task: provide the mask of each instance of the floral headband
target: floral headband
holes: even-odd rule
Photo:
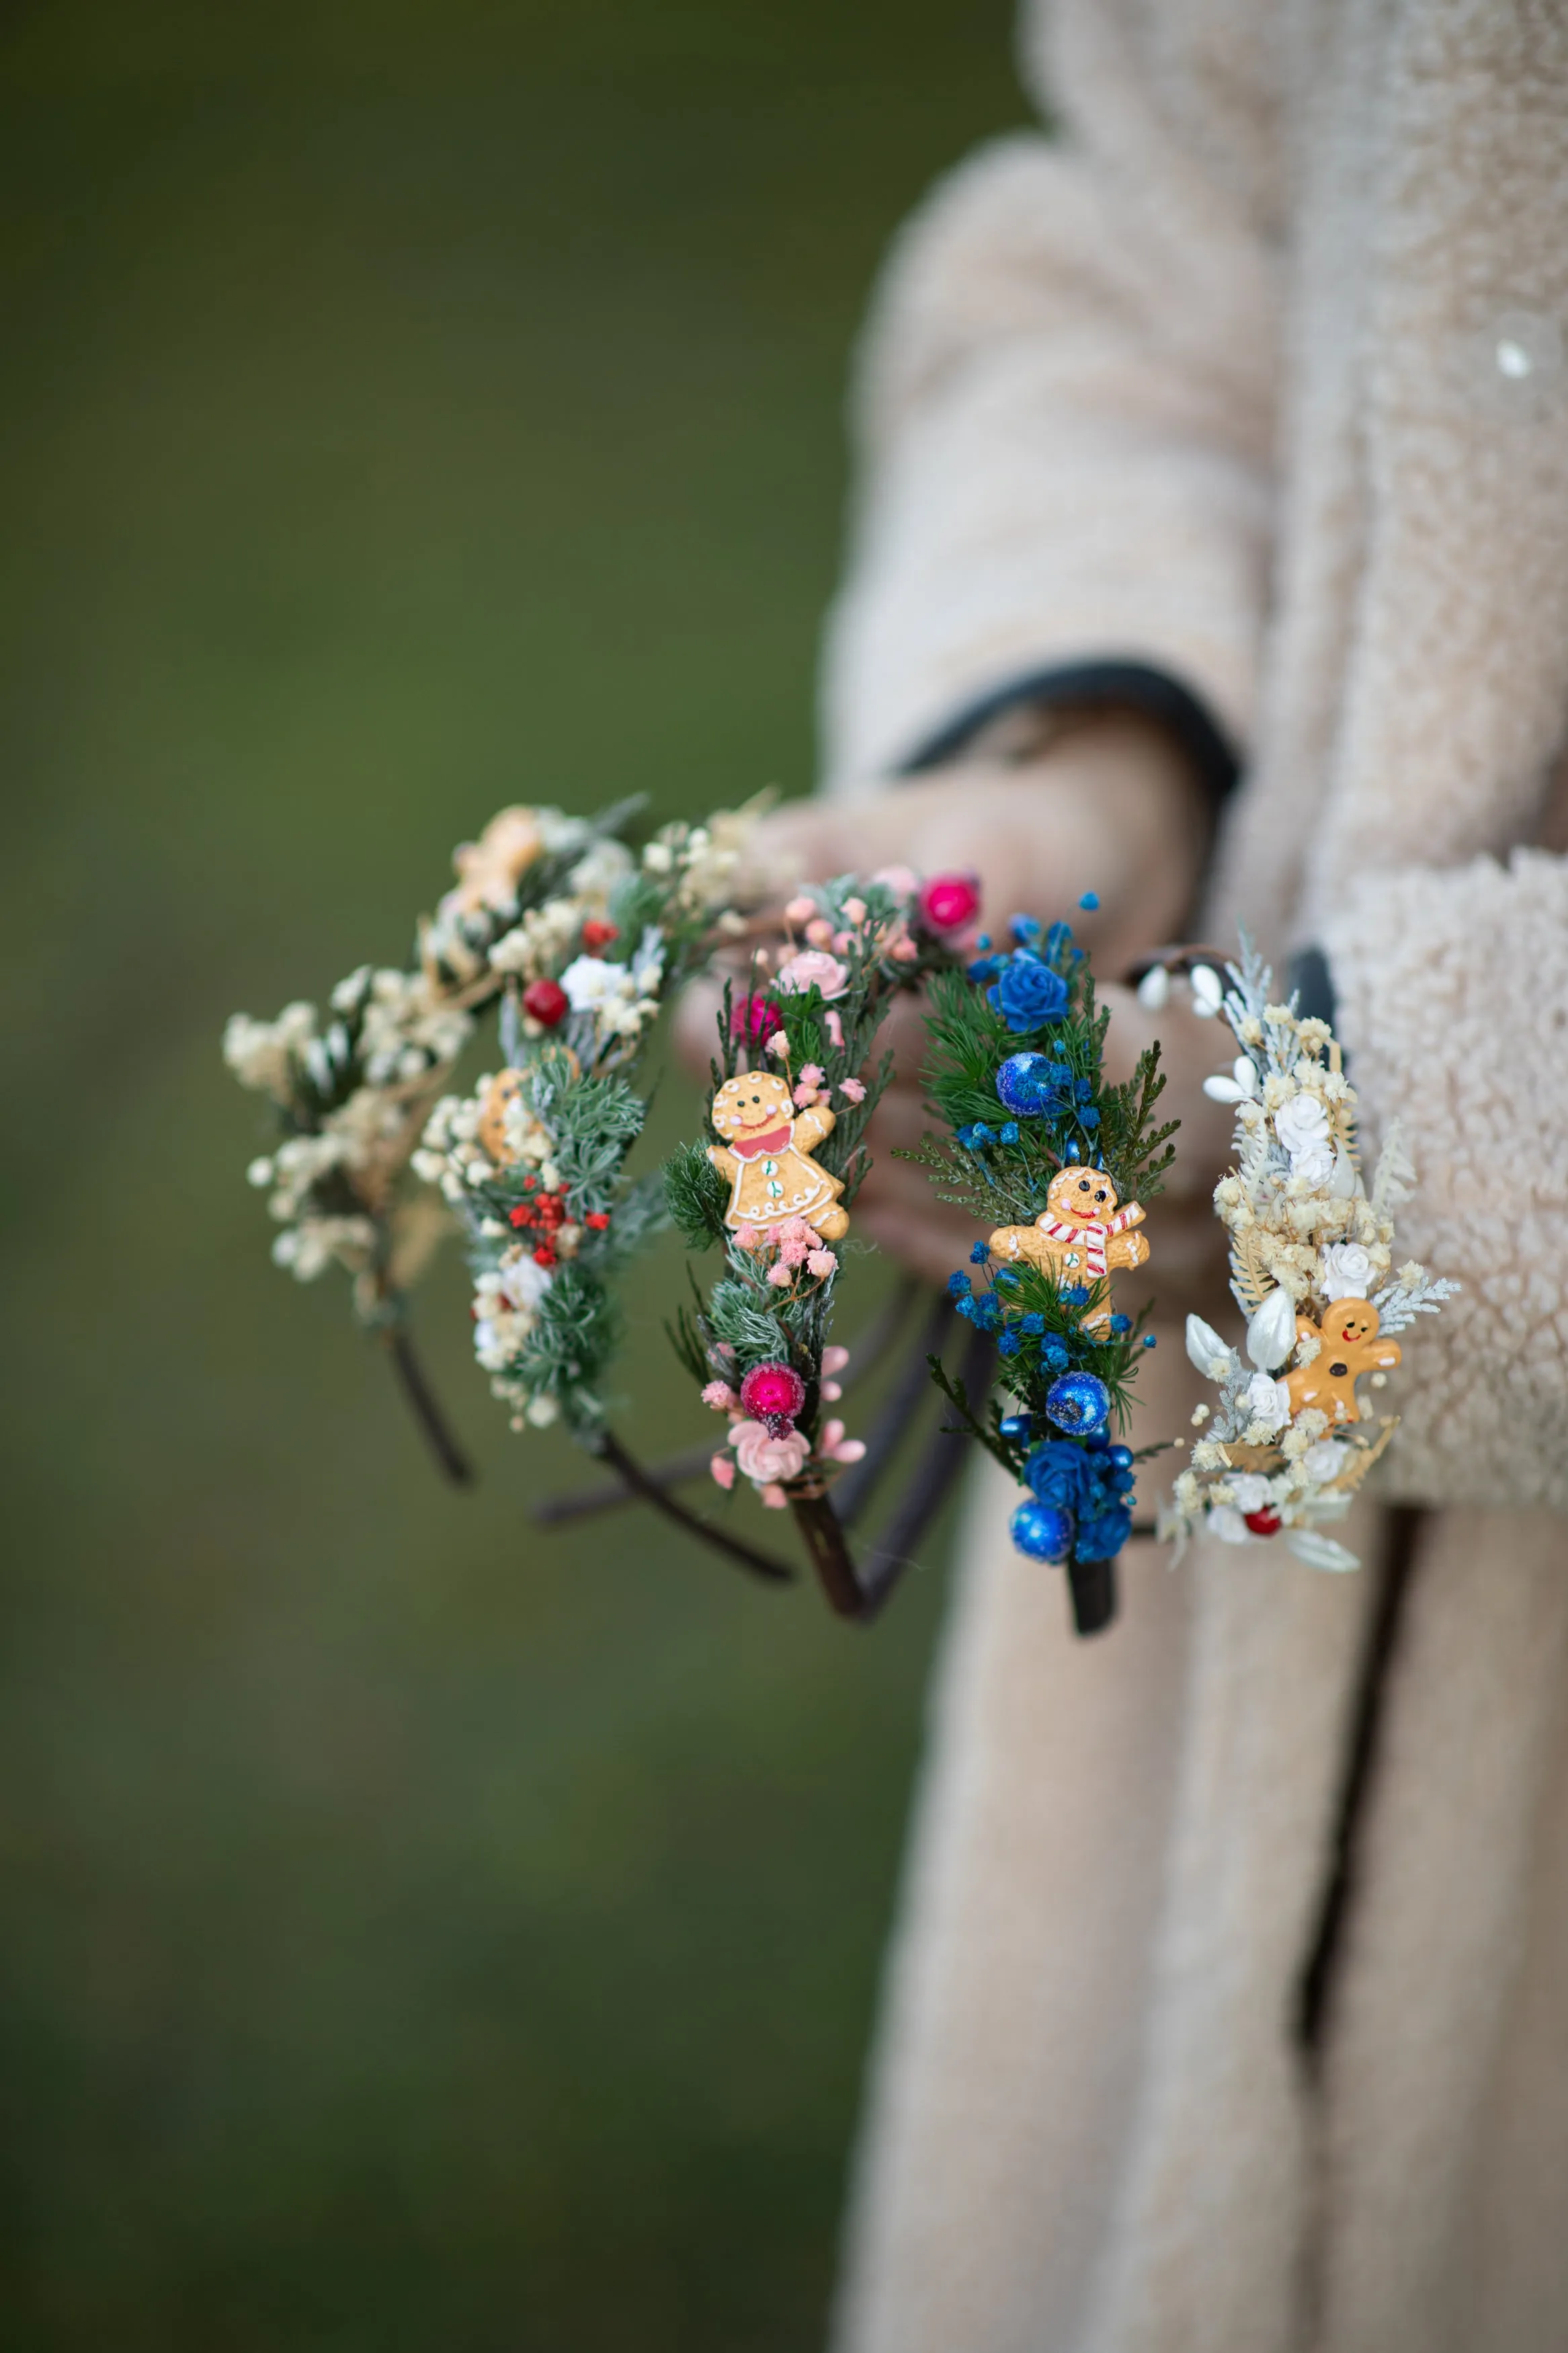
[[[1295,1556],[1321,1569],[1354,1569],[1358,1557],[1329,1533],[1392,1440],[1398,1418],[1378,1412],[1357,1385],[1380,1392],[1403,1356],[1394,1336],[1460,1288],[1412,1261],[1394,1268],[1394,1214],[1415,1179],[1396,1124],[1387,1134],[1368,1191],[1361,1168],[1354,1094],[1329,1023],[1271,999],[1271,974],[1244,939],[1240,962],[1223,966],[1199,952],[1150,966],[1139,988],[1147,1004],[1163,1005],[1178,970],[1200,1016],[1224,1015],[1240,1049],[1229,1069],[1206,1080],[1205,1093],[1235,1107],[1237,1166],[1215,1186],[1215,1209],[1230,1236],[1231,1293],[1247,1320],[1244,1355],[1195,1314],[1187,1320],[1187,1353],[1218,1391],[1216,1406],[1199,1405],[1192,1418],[1199,1432],[1160,1525],[1180,1550],[1199,1527],[1236,1546],[1281,1537]]]
[[[678,1353],[729,1434],[701,1465],[726,1494],[744,1481],[768,1507],[790,1512],[833,1609],[863,1620],[885,1601],[962,1459],[962,1448],[929,1448],[879,1544],[858,1562],[848,1532],[910,1418],[915,1385],[933,1377],[959,1422],[1028,1484],[1013,1525],[1021,1549],[1067,1564],[1081,1631],[1107,1623],[1115,1608],[1110,1566],[1131,1527],[1131,1454],[1113,1441],[1144,1336],[1110,1305],[1109,1274],[1148,1255],[1133,1189],[1157,1190],[1168,1128],[1149,1131],[1160,1082],[1152,1054],[1130,1088],[1107,1089],[1100,1073],[1106,1019],[1068,929],[1016,918],[1009,950],[973,934],[979,898],[970,877],[921,881],[904,869],[814,887],[766,919],[746,852],[752,811],[664,828],[637,853],[621,838],[636,809],[628,804],[589,821],[545,808],[508,808],[456,856],[458,883],[419,929],[416,968],[357,972],[332,992],[330,1018],[297,1003],[269,1024],[236,1015],[224,1050],[240,1082],[270,1095],[280,1135],[249,1170],[281,1227],[273,1257],[303,1281],[342,1266],[362,1320],[384,1337],[437,1459],[454,1479],[470,1474],[416,1359],[408,1330],[408,1294],[444,1226],[462,1227],[472,1267],[474,1351],[516,1430],[563,1428],[616,1472],[614,1487],[544,1508],[550,1520],[637,1496],[753,1574],[783,1580],[790,1565],[688,1507],[670,1492],[697,1464],[644,1465],[609,1425],[605,1386],[621,1329],[616,1282],[652,1234],[673,1222],[693,1252],[721,1249],[722,1271],[673,1330]],[[849,1438],[839,1417],[848,1352],[829,1335],[855,1198],[869,1165],[863,1132],[891,1071],[872,1043],[894,994],[921,985],[931,992],[931,1109],[947,1129],[920,1152],[942,1194],[1004,1222],[973,1249],[983,1290],[965,1273],[927,1311],[918,1359],[896,1378],[868,1442]],[[712,1072],[711,1131],[651,1176],[631,1180],[625,1166],[647,1116],[633,1080],[650,1027],[670,990],[720,955],[750,946],[744,990],[727,984]],[[501,1066],[458,1095],[447,1085],[484,1008],[496,1009]],[[882,1353],[917,1289],[906,1282],[883,1326],[856,1350],[862,1371]],[[981,1406],[997,1362],[1017,1410]],[[942,1346],[967,1324],[963,1365],[950,1373]]]

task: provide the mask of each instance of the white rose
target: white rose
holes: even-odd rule
[[[1237,1473],[1229,1482],[1236,1508],[1244,1514],[1263,1510],[1271,1504],[1269,1481],[1259,1473]]]
[[[498,1289],[512,1306],[521,1309],[536,1309],[551,1287],[553,1278],[551,1270],[539,1264],[531,1255],[525,1254],[503,1266],[500,1271]]]
[[[1224,1542],[1234,1545],[1247,1544],[1252,1541],[1252,1534],[1247,1527],[1242,1514],[1230,1505],[1213,1505],[1207,1514],[1206,1522],[1208,1532]]]
[[[624,966],[606,963],[601,958],[586,955],[577,958],[559,975],[559,982],[574,1011],[597,1012],[605,1004],[624,999],[630,994],[630,977]]]
[[[1339,1478],[1347,1466],[1349,1459],[1348,1450],[1331,1440],[1321,1440],[1313,1444],[1301,1459],[1301,1466],[1310,1479],[1317,1485],[1330,1484]]]
[[[1292,1176],[1300,1178],[1310,1190],[1317,1191],[1331,1188],[1335,1174],[1335,1156],[1328,1145],[1314,1145],[1295,1154],[1291,1156],[1290,1172]]]
[[[1360,1243],[1345,1241],[1324,1247],[1321,1256],[1321,1287],[1326,1299],[1331,1302],[1346,1298],[1366,1299],[1369,1295],[1375,1271],[1369,1250]]]
[[[1245,1393],[1245,1403],[1250,1419],[1263,1422],[1275,1430],[1289,1419],[1289,1392],[1284,1382],[1274,1378],[1268,1372],[1261,1371],[1253,1376]]]
[[[1326,1146],[1329,1139],[1329,1122],[1326,1105],[1318,1095],[1303,1092],[1292,1096],[1278,1109],[1274,1115],[1275,1131],[1280,1144],[1292,1158],[1315,1147]]]

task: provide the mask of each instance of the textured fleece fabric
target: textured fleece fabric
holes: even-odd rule
[[[1402,1431],[1380,1493],[1437,1507],[1423,1525],[1386,1694],[1323,2045],[1309,2067],[1291,2037],[1299,1984],[1322,1902],[1381,1539],[1367,1510],[1363,1576],[1317,1576],[1272,1547],[1203,1547],[1173,1575],[1132,1548],[1124,1621],[1100,1644],[1071,1643],[1058,1580],[1009,1550],[997,1486],[981,1481],[941,1672],[858,2175],[836,2341],[846,2353],[1548,2353],[1568,2345],[1568,1545],[1559,1514],[1568,1503],[1568,881],[1562,860],[1531,849],[1568,723],[1568,8],[1531,0],[1061,0],[1025,19],[1025,66],[1058,130],[988,148],[940,187],[896,248],[868,338],[860,396],[862,485],[851,565],[830,633],[825,693],[830,786],[863,792],[1012,677],[1081,661],[1126,659],[1181,678],[1247,753],[1206,927],[1245,923],[1277,961],[1308,940],[1326,949],[1371,1137],[1399,1118],[1419,1176],[1401,1245],[1466,1285],[1441,1319],[1407,1334]],[[1170,1344],[1148,1430],[1168,1435],[1190,1408]]]

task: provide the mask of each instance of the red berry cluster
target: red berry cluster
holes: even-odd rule
[[[538,1265],[552,1269],[559,1260],[556,1241],[560,1228],[568,1221],[567,1194],[564,1187],[552,1191],[544,1188],[539,1176],[528,1174],[521,1181],[530,1198],[515,1206],[509,1213],[510,1224],[521,1232],[538,1236],[531,1254]],[[610,1222],[608,1212],[588,1213],[580,1222],[590,1230],[603,1231]]]

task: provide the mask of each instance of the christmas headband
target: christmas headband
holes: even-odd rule
[[[731,1430],[709,1471],[729,1491],[741,1473],[768,1506],[790,1510],[833,1608],[860,1620],[880,1608],[958,1463],[960,1449],[936,1450],[876,1551],[857,1564],[847,1529],[910,1411],[910,1375],[894,1385],[868,1451],[835,1416],[847,1352],[828,1337],[852,1202],[868,1165],[862,1134],[890,1067],[869,1062],[873,1037],[894,993],[924,983],[931,992],[931,1109],[947,1129],[920,1152],[941,1193],[997,1221],[960,1275],[928,1320],[921,1357],[969,1433],[1028,1484],[1013,1525],[1021,1549],[1066,1564],[1080,1631],[1107,1624],[1115,1609],[1112,1562],[1131,1528],[1132,1456],[1114,1441],[1145,1335],[1110,1305],[1110,1274],[1147,1256],[1137,1193],[1158,1189],[1170,1128],[1152,1130],[1157,1049],[1127,1088],[1108,1088],[1100,1071],[1106,1018],[1068,928],[1015,919],[1012,946],[959,961],[978,902],[967,877],[841,879],[785,907],[784,953],[754,940],[744,994],[727,988],[713,1071],[712,1136],[677,1153],[659,1175],[629,1181],[625,1166],[646,1113],[631,1081],[652,1021],[672,987],[766,925],[743,862],[750,812],[664,828],[636,855],[621,839],[631,807],[586,821],[547,809],[509,808],[457,855],[458,884],[420,930],[417,970],[358,972],[333,992],[330,1021],[296,1004],[271,1024],[234,1018],[225,1052],[240,1081],[272,1096],[284,1135],[250,1170],[283,1228],[273,1256],[302,1280],[343,1266],[362,1319],[385,1337],[415,1409],[451,1476],[468,1474],[413,1355],[406,1296],[444,1221],[436,1193],[465,1229],[473,1266],[475,1351],[517,1429],[560,1424],[616,1472],[616,1489],[547,1512],[557,1518],[634,1493],[758,1576],[788,1577],[789,1566],[689,1509],[669,1493],[690,1462],[646,1469],[607,1423],[604,1385],[620,1328],[614,1284],[643,1241],[673,1220],[693,1250],[721,1246],[724,1270],[673,1334],[680,1357]],[[445,1090],[480,1010],[496,1006],[502,1065],[463,1098]],[[958,1317],[971,1327],[963,1371],[949,1374],[941,1344]],[[980,1404],[997,1360],[1016,1410]]]

